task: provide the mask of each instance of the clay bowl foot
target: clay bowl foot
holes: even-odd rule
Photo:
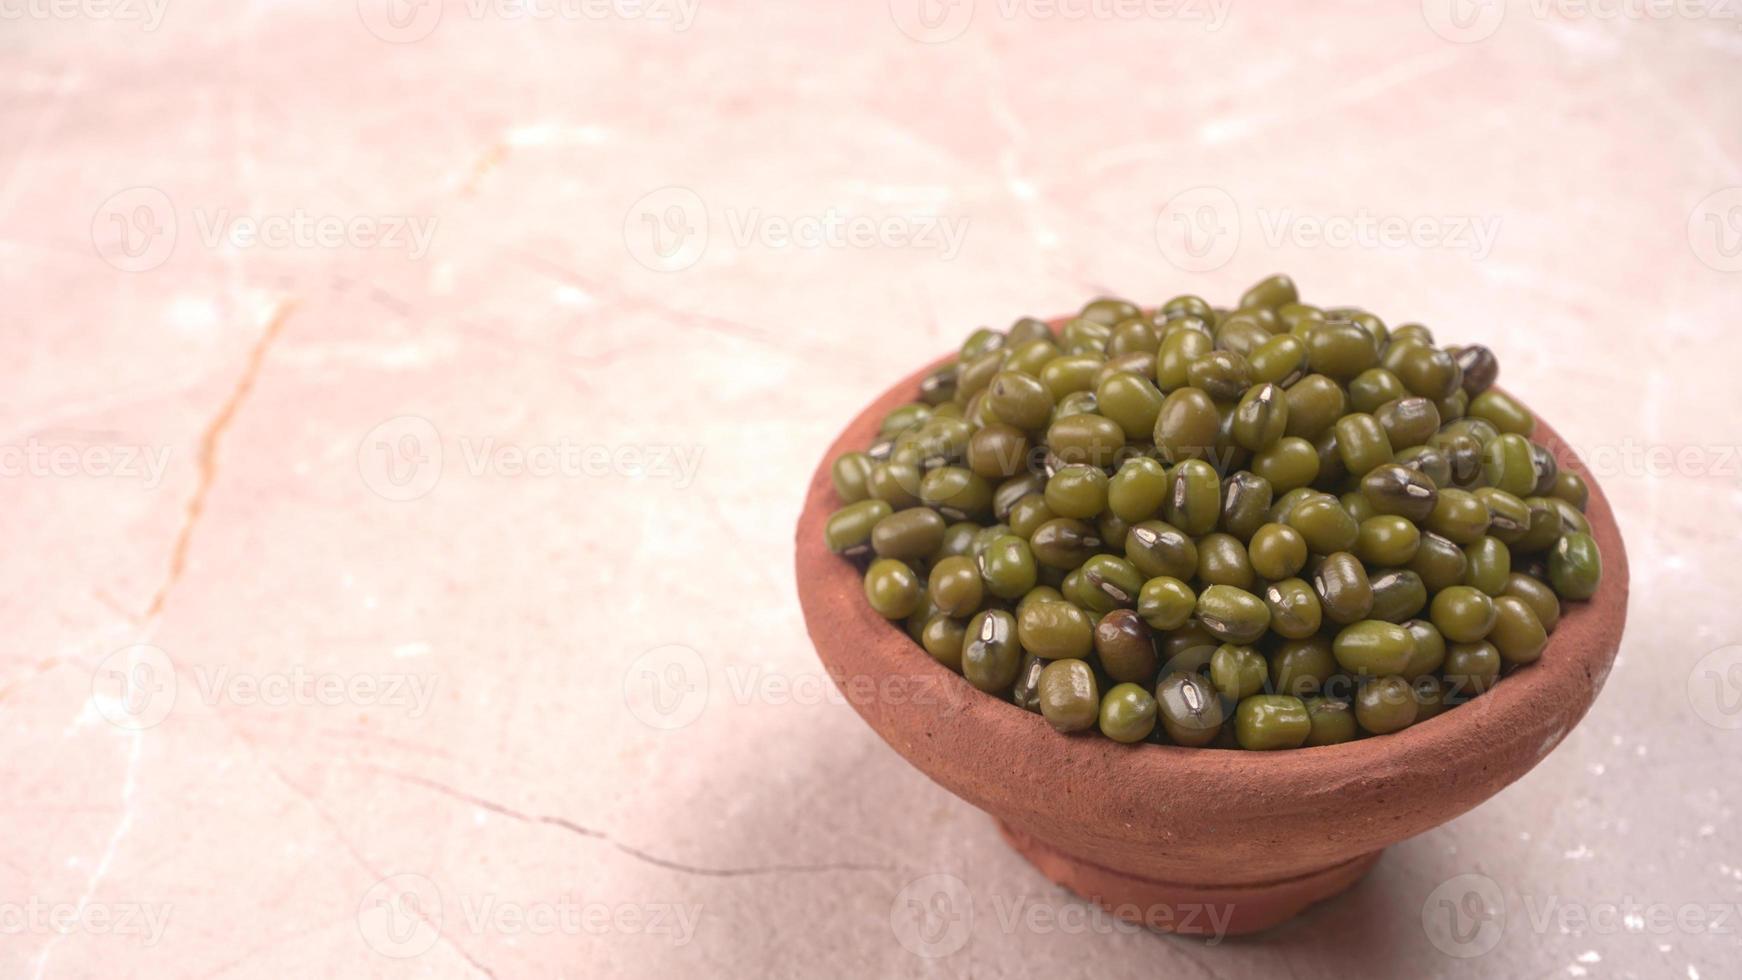
[[[1163,932],[1194,936],[1244,935],[1263,931],[1295,917],[1312,905],[1331,898],[1353,887],[1374,867],[1383,851],[1373,851],[1322,869],[1270,882],[1238,885],[1192,884],[1163,881],[1124,873],[1069,855],[998,820],[997,824],[1005,841],[1050,880],[1095,903],[1114,916]]]

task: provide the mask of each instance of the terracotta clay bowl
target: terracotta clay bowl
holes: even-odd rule
[[[859,413],[830,448],[813,476],[796,533],[798,597],[818,656],[851,705],[889,745],[937,783],[995,817],[1005,839],[1047,877],[1120,916],[1168,931],[1207,933],[1212,909],[1230,935],[1272,927],[1351,887],[1373,866],[1385,847],[1431,829],[1473,808],[1536,766],[1586,713],[1609,673],[1624,627],[1629,587],[1627,557],[1612,511],[1601,489],[1549,426],[1540,422],[1533,437],[1591,484],[1587,515],[1604,560],[1604,578],[1592,601],[1569,603],[1540,661],[1506,677],[1487,693],[1401,732],[1339,745],[1268,753],[1114,742],[1097,734],[1059,735],[1041,717],[980,691],[934,660],[897,625],[878,616],[864,600],[859,567],[826,551],[823,522],[841,504],[831,487],[830,464],[839,454],[870,445],[886,412],[915,398],[924,369],[900,383]]]

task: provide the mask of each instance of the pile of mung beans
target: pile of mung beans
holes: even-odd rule
[[[1056,331],[1036,318],[971,333],[953,360],[925,375],[914,400],[887,414],[874,445],[834,460],[831,479],[843,505],[825,524],[828,549],[863,564],[866,601],[974,687],[1041,715],[1059,733],[1098,731],[1116,741],[1267,750],[1331,744],[1398,731],[1471,699],[1540,657],[1567,601],[1592,597],[1602,569],[1585,514],[1588,486],[1530,438],[1535,419],[1523,405],[1495,386],[1497,359],[1485,346],[1440,347],[1421,324],[1390,326],[1361,308],[1304,305],[1287,275],[1255,284],[1231,310],[1185,294],[1148,311],[1122,299],[1095,299]]]

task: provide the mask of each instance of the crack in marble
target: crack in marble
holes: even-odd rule
[[[110,836],[101,856],[87,881],[85,890],[76,903],[75,921],[88,906],[107,874],[121,843],[133,826],[134,810],[133,806],[142,755],[144,730],[135,729],[127,732],[130,743],[126,771],[123,778],[121,798],[122,814]],[[64,930],[57,933],[39,952],[34,963],[33,980],[41,980],[54,950],[73,930]]]
[[[198,482],[186,506],[186,516],[178,532],[172,549],[169,569],[146,612],[146,618],[153,618],[161,613],[170,593],[178,583],[183,572],[192,535],[202,516],[207,496],[216,479],[216,457],[219,443],[254,385],[269,349],[278,337],[297,304],[293,299],[279,304],[248,356],[241,376],[202,434],[197,458]]]
[[[473,805],[520,822],[552,826],[580,836],[609,844],[621,852],[644,863],[669,870],[706,877],[746,877],[773,874],[799,874],[841,871],[898,871],[897,866],[846,862],[807,864],[779,864],[734,868],[708,868],[664,858],[618,840],[607,832],[584,826],[561,816],[529,814],[425,777],[376,766],[365,766],[369,770]]]
[[[264,768],[280,783],[301,799],[328,828],[358,866],[379,882],[390,875],[368,860],[332,814],[306,789],[287,775],[279,765],[263,756],[256,740],[234,724],[221,708],[217,715],[230,732],[261,760]],[[427,916],[417,911],[418,916],[436,931],[439,942],[453,951],[479,972],[495,980],[497,975],[491,968],[474,957],[470,951],[447,936],[439,923],[431,922]]]

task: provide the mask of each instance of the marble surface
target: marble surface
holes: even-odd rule
[[[0,514],[15,576],[1,596],[0,974],[7,976],[995,976],[1082,970],[1104,977],[1735,977],[1742,934],[1742,658],[1735,558],[1741,490],[1736,302],[1742,282],[1742,31],[1717,5],[1022,2],[399,2],[0,0],[0,348],[11,367],[0,401]],[[1506,374],[1598,468],[1628,536],[1635,578],[1630,627],[1608,688],[1587,719],[1537,770],[1476,811],[1392,850],[1356,891],[1257,941],[1183,941],[1117,928],[1051,886],[1004,847],[985,818],[906,767],[829,687],[806,641],[794,596],[789,539],[805,481],[831,436],[867,399],[977,325],[1064,311],[1103,291],[1152,302],[1188,289],[1220,299],[1282,268],[1317,302],[1353,302],[1496,348]]]

